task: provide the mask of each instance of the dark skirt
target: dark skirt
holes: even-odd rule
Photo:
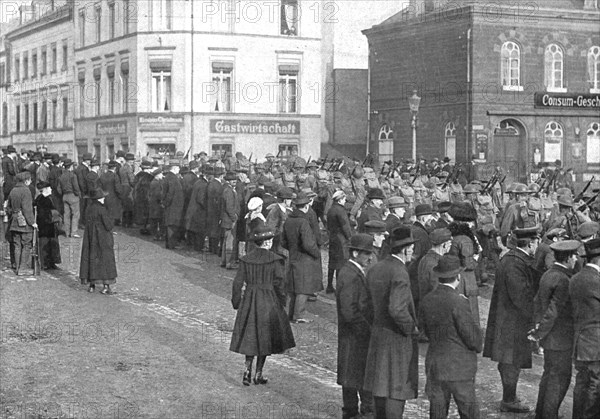
[[[60,264],[61,262],[61,258],[60,247],[58,237],[39,237],[39,253],[40,263],[42,267],[48,267],[49,265]]]

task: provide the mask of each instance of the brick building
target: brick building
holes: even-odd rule
[[[574,168],[580,182],[600,172],[600,14],[597,1],[581,0],[553,0],[541,3],[518,1],[508,4],[471,1],[413,1],[406,10],[363,32],[368,37],[370,54],[370,86],[371,108],[369,148],[383,160],[406,158],[412,156],[412,132],[408,98],[415,89],[422,99],[417,120],[417,154],[427,158],[448,156],[459,162],[468,161],[473,154],[488,172],[498,163],[509,169],[510,178],[524,180],[535,163],[561,160],[564,166]]]

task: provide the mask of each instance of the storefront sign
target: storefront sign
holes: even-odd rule
[[[138,121],[140,127],[146,127],[150,126],[155,127],[180,127],[184,125],[184,116],[166,116],[139,116]]]
[[[220,134],[228,134],[283,135],[300,135],[300,121],[290,121],[284,120],[280,121],[270,120],[220,120],[210,120],[210,132]]]
[[[98,122],[96,125],[96,135],[104,135],[125,134],[127,131],[127,120],[118,120],[120,121],[102,122]]]
[[[537,92],[534,96],[534,103],[536,108],[564,108],[587,109],[591,110],[600,109],[600,95],[596,94],[579,94],[557,93],[549,93]]]

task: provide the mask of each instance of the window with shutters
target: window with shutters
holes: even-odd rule
[[[501,50],[501,80],[504,90],[522,90],[520,68],[521,61],[520,52],[520,48],[516,43],[508,41],[503,44]]]
[[[563,51],[561,47],[555,44],[551,44],[546,47],[545,54],[545,85],[548,91],[553,92],[564,92],[567,90],[563,88]]]
[[[588,51],[587,59],[588,63],[588,77],[590,88],[591,93],[600,93],[600,46],[592,46]]]
[[[279,64],[279,113],[297,113],[298,109],[298,83],[299,65],[295,64],[290,65],[284,64]]]
[[[172,111],[171,82],[171,61],[156,61],[150,63],[152,77],[151,82],[151,112],[168,112]]]
[[[233,76],[233,62],[227,61],[214,61],[211,63],[212,71],[212,83],[210,99],[211,108],[210,109],[211,112],[232,112],[233,92],[232,84]]]

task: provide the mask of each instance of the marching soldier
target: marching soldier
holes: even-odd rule
[[[515,183],[511,192],[515,195],[516,199],[515,203],[509,206],[504,215],[501,224],[500,233],[504,244],[506,244],[510,232],[518,228],[520,229],[533,227],[538,225],[535,215],[529,208],[527,199],[530,192],[526,185],[519,183]]]

